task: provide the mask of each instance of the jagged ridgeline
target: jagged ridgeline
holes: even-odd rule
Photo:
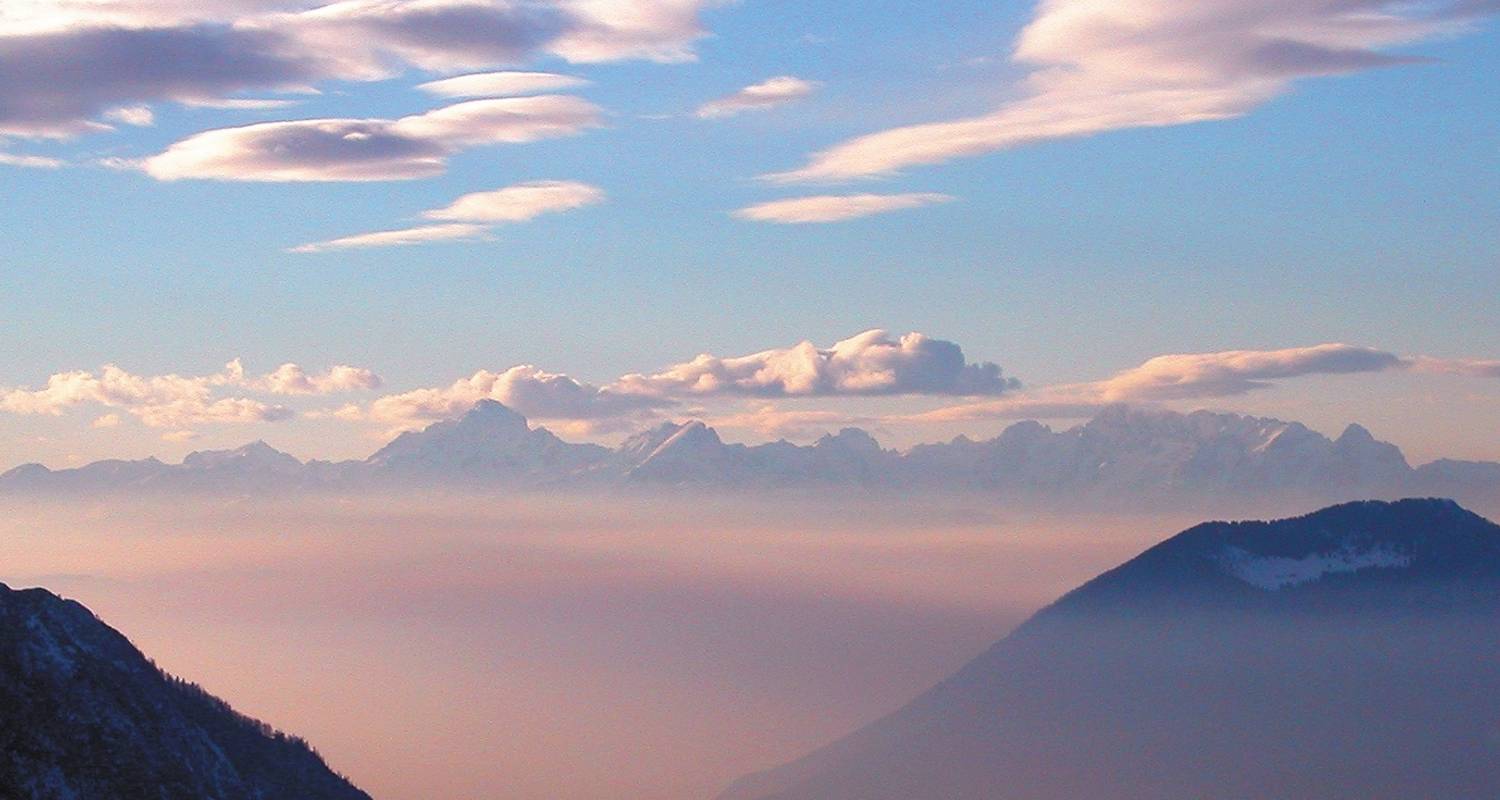
[[[721,800],[1202,800],[1206,798],[1276,798],[1280,800],[1396,800],[1500,797],[1500,527],[1444,499],[1351,503],[1278,522],[1210,523],[1192,528],[1071,592],[944,681],[903,708],[796,762],[740,780]]]
[[[198,687],[163,673],[126,639],[79,604],[38,589],[13,590],[0,583],[0,798],[11,800],[369,800],[369,796],[332,771],[305,742],[238,713]]]
[[[783,441],[753,446],[728,443],[701,422],[665,423],[631,437],[615,448],[567,442],[498,403],[484,400],[462,417],[403,434],[364,461],[302,461],[259,442],[235,450],[193,453],[177,465],[155,460],[101,461],[76,469],[54,471],[33,463],[0,475],[0,491],[23,493],[58,491],[119,492],[354,490],[366,487],[544,488],[561,487],[658,487],[736,489],[867,485],[893,491],[966,490],[1027,499],[1163,496],[1170,498],[1272,497],[1323,500],[1432,495],[1490,499],[1500,495],[1500,463],[1441,460],[1413,468],[1399,449],[1353,424],[1334,440],[1294,422],[1207,412],[1185,414],[1120,406],[1107,409],[1086,424],[1059,431],[1033,421],[1016,423],[991,440],[956,439],[900,452],[883,448],[865,431],[849,428],[804,447]]]

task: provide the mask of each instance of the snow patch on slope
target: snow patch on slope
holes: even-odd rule
[[[1372,568],[1396,568],[1410,566],[1412,557],[1386,544],[1360,549],[1346,542],[1338,549],[1328,553],[1315,553],[1299,558],[1260,555],[1235,546],[1226,546],[1217,560],[1231,575],[1258,588],[1273,591],[1314,581],[1331,574],[1349,573]]]

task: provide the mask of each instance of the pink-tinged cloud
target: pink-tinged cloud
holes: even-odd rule
[[[1443,3],[1411,3],[1392,0],[1043,0],[1015,44],[1012,61],[1032,71],[1019,87],[1020,97],[980,116],[894,128],[849,140],[813,155],[803,167],[767,177],[782,181],[838,181],[881,175],[1039,142],[1132,128],[1170,126],[1240,117],[1290,90],[1297,79],[1351,73],[1414,60],[1387,52],[1390,48],[1465,29],[1484,10]]]
[[[868,396],[914,394],[959,395],[995,395],[1016,389],[1019,383],[1003,376],[1000,367],[992,363],[968,363],[959,345],[913,332],[894,340],[885,330],[870,330],[822,349],[807,340],[790,348],[768,350],[745,356],[727,358],[705,354],[657,373],[626,375],[615,386],[629,393],[671,396],[742,396],[755,397]]]
[[[957,199],[949,195],[933,193],[908,193],[904,194],[874,194],[828,195],[793,198],[767,202],[740,209],[733,214],[740,219],[781,224],[810,224],[839,222],[874,215],[950,202]]]
[[[338,365],[322,374],[310,374],[298,365],[288,363],[263,376],[247,376],[238,359],[227,364],[223,371],[209,375],[185,376],[174,374],[150,376],[136,375],[114,365],[107,365],[97,372],[76,371],[53,374],[42,388],[0,390],[0,411],[24,415],[58,415],[80,406],[97,406],[129,413],[149,427],[186,429],[201,424],[238,424],[281,421],[293,417],[292,409],[245,395],[221,396],[227,391],[273,394],[331,394],[378,387],[380,378],[366,369]],[[95,428],[118,424],[118,415],[112,413],[95,420]]]
[[[1408,369],[1408,361],[1394,354],[1371,348],[1334,343],[1306,347],[1271,350],[1248,350],[1162,355],[1100,381],[1042,387],[999,400],[959,405],[927,412],[908,418],[919,422],[948,422],[983,419],[1050,418],[1079,418],[1089,416],[1106,406],[1118,403],[1147,403],[1232,397],[1271,387],[1276,381],[1304,376],[1379,372]]]
[[[481,400],[495,400],[530,418],[545,420],[600,420],[637,414],[674,405],[670,399],[654,396],[634,395],[592,385],[561,374],[549,373],[531,365],[520,365],[501,372],[481,370],[446,387],[418,389],[379,398],[366,406],[348,405],[334,412],[334,416],[351,421],[371,421],[393,429],[410,428],[461,415]]]
[[[428,225],[378,231],[347,236],[324,241],[304,244],[289,248],[287,252],[309,254],[345,250],[417,245],[438,242],[469,241],[481,240],[487,237],[491,229],[483,224],[450,224]]]
[[[785,105],[807,97],[817,90],[820,84],[792,76],[778,76],[754,85],[748,86],[729,95],[707,102],[697,109],[696,114],[699,118],[708,119],[732,116],[749,111],[766,110]]]
[[[202,179],[273,182],[401,180],[428,177],[445,172],[448,158],[462,150],[483,145],[524,143],[577,134],[600,123],[601,110],[596,106],[575,96],[545,95],[532,97],[473,100],[398,119],[322,119],[262,123],[203,132],[173,144],[166,151],[142,161],[143,170],[159,180]]]
[[[416,88],[427,93],[443,97],[457,98],[521,96],[554,92],[589,85],[587,80],[574,76],[543,72],[503,71],[462,75],[419,84]]]
[[[434,242],[485,239],[499,224],[526,222],[548,213],[558,213],[604,202],[605,193],[597,187],[574,181],[536,181],[518,184],[496,190],[466,194],[445,207],[423,212],[423,218],[447,221],[443,223],[353,235],[289,248],[291,253],[313,253],[350,249],[422,244]]]
[[[707,34],[698,17],[713,0],[429,0],[396,3],[389,0],[205,0],[112,0],[105,2],[30,0],[19,3],[0,3],[0,133],[24,136],[69,136],[101,128],[100,117],[115,107],[146,107],[162,101],[211,104],[247,91],[297,89],[333,80],[370,81],[388,78],[412,68],[445,73],[495,69],[551,54],[581,63],[637,59],[680,61],[693,59],[693,43]]]

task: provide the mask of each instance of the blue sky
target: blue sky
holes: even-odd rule
[[[995,362],[1031,390],[1103,380],[1161,354],[1294,349],[1337,341],[1399,355],[1455,361],[1443,370],[1301,371],[1249,392],[1173,398],[1173,403],[1291,416],[1328,429],[1359,420],[1418,454],[1500,458],[1499,385],[1483,367],[1500,356],[1500,192],[1499,38],[1488,18],[1358,45],[1413,61],[1295,77],[1263,99],[1218,121],[1129,125],[900,167],[894,173],[777,184],[759,176],[798,169],[815,153],[864,134],[922,123],[974,118],[1025,100],[1034,66],[1009,57],[1019,34],[1047,13],[1026,3],[744,2],[675,4],[701,32],[672,40],[689,58],[663,63],[633,52],[571,61],[540,49],[509,62],[439,71],[401,62],[379,80],[328,77],[308,96],[257,86],[233,96],[295,98],[291,107],[245,111],[187,107],[167,90],[121,95],[118,106],[151,108],[152,123],[52,137],[22,130],[0,137],[0,152],[63,160],[53,168],[0,165],[0,393],[41,389],[51,375],[115,364],[134,375],[210,376],[236,357],[254,374],[294,361],[313,373],[341,363],[378,372],[382,386],[261,398],[294,409],[293,418],[144,420],[135,405],[84,400],[0,417],[0,465],[181,452],[264,437],[301,455],[359,455],[408,420],[332,410],[525,363],[606,389],[625,373],[654,373],[704,352],[733,357],[810,341],[823,348],[872,327],[959,343],[969,362]],[[456,148],[442,174],[412,180],[289,182],[154,177],[137,164],[201,132],[261,122],[312,119],[398,119],[456,103],[413,87],[447,74],[530,69],[583,77],[590,85],[561,92],[598,106],[601,124],[555,139]],[[541,180],[578,182],[604,191],[604,202],[496,226],[484,240],[299,253],[290,247],[429,222],[420,215],[465,195]],[[956,432],[894,418],[966,401],[954,389],[686,392],[666,414],[736,415],[749,404],[863,417],[895,416],[878,426],[897,444]],[[831,223],[777,224],[736,218],[735,210],[784,198],[869,194],[945,194],[946,202]],[[44,0],[32,19],[0,20],[0,57],[45,33],[124,25],[188,30],[241,25],[254,14],[241,8],[207,21],[150,17],[75,21]],[[816,83],[805,98],[705,120],[694,109],[779,75]],[[637,413],[621,420],[559,418],[580,436],[611,437],[654,417]],[[1322,21],[1278,17],[1278,1],[1214,0],[1223,11],[1263,6],[1279,32]],[[815,434],[814,425],[739,432],[739,438]],[[1172,13],[1173,0],[1130,0],[1144,9]],[[219,382],[213,397],[264,394]],[[29,91],[0,81],[0,128],[7,97]],[[1004,424],[1004,415],[968,426],[981,434]],[[1239,88],[1244,75],[1214,78]]]

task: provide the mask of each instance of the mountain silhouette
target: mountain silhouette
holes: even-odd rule
[[[1446,500],[1346,503],[1303,517],[1273,522],[1208,523],[1179,534],[1064,596],[949,678],[892,714],[798,761],[736,782],[721,800],[996,800],[1270,798],[1290,800],[1500,797],[1500,528]]]
[[[332,771],[305,743],[238,713],[202,689],[161,672],[121,635],[80,605],[40,589],[14,590],[0,583],[0,797],[15,800],[369,800],[369,796]]]

